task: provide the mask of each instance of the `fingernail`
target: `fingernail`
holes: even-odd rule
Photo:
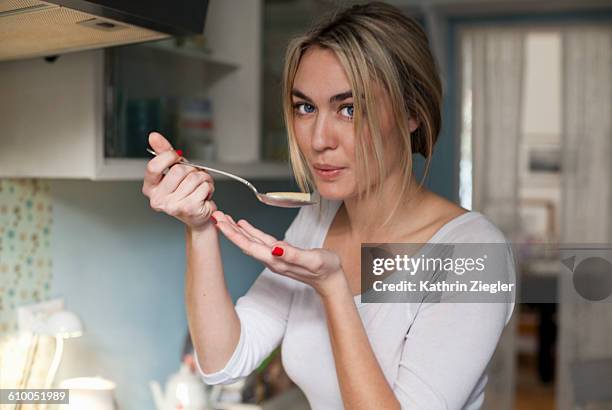
[[[284,250],[282,248],[278,247],[274,247],[274,249],[272,251],[272,255],[277,256],[282,256],[284,254]]]
[[[183,150],[179,149],[176,149],[175,151],[179,157],[182,157],[183,155]]]
[[[216,226],[217,222],[217,221],[215,217],[211,215],[210,218]]]

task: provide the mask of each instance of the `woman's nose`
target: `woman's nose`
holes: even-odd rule
[[[337,139],[334,134],[333,129],[333,124],[331,124],[331,119],[324,114],[319,114],[315,122],[311,141],[312,147],[315,151],[323,151],[326,149],[335,149],[337,146]]]

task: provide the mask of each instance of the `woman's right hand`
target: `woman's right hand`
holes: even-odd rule
[[[206,171],[179,164],[180,156],[163,136],[155,131],[149,135],[149,143],[152,149],[159,154],[147,163],[142,190],[143,194],[149,198],[151,208],[158,212],[163,212],[178,219],[193,229],[198,229],[204,227],[212,214],[217,209],[216,205],[211,199],[214,189],[214,180]],[[167,173],[163,174],[165,169],[169,169]]]

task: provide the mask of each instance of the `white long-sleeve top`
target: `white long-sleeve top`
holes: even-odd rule
[[[514,307],[513,303],[363,303],[357,295],[354,302],[361,317],[374,353],[387,380],[403,409],[419,410],[434,409],[480,409],[484,399],[484,389],[487,381],[486,368],[493,354],[503,329],[510,318]],[[248,375],[282,342],[282,363],[288,375],[303,391],[313,410],[336,410],[344,408],[338,382],[323,305],[313,288],[303,283],[277,274],[265,268],[246,294],[238,299],[235,307],[241,326],[239,341],[231,357],[223,369],[211,374],[202,371],[196,354],[196,364],[205,384],[228,384]],[[315,194],[322,202],[321,219],[315,206],[302,208],[287,231],[284,240],[300,248],[320,248],[341,202],[326,200]],[[475,242],[480,243],[507,243],[503,234],[481,213],[471,211],[457,217],[446,224],[430,239],[429,243]],[[508,263],[509,274],[514,278],[514,264]],[[364,374],[363,383],[369,382]]]

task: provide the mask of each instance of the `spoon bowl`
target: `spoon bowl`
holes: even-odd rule
[[[259,201],[268,205],[287,208],[298,207],[309,205],[313,205],[318,202],[307,199],[302,199],[292,198],[288,196],[284,197],[278,194],[294,194],[290,192],[285,193],[277,192],[276,193],[256,194]]]

